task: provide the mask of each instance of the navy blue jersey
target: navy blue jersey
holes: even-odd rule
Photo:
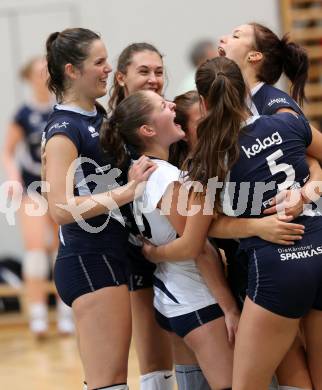
[[[231,170],[229,179],[231,195],[224,197],[224,212],[241,217],[253,217],[260,216],[265,208],[269,206],[271,200],[279,191],[290,188],[302,187],[309,177],[309,171],[305,156],[306,148],[311,142],[312,134],[308,122],[302,117],[297,117],[290,113],[281,113],[276,115],[256,117],[251,119],[246,127],[242,129],[239,140],[240,144],[240,155],[238,160]],[[259,242],[257,238],[241,240],[247,243]],[[236,183],[235,189],[232,183]]]
[[[275,113],[282,108],[288,108],[293,110],[300,115],[304,116],[303,112],[296,102],[286,93],[279,89],[273,86],[263,83],[261,83],[252,90],[252,98],[253,104],[251,108],[253,115],[271,115]]]
[[[18,155],[20,166],[21,164],[22,169],[32,175],[40,177],[40,168],[41,156],[40,149],[42,133],[45,127],[52,110],[52,106],[50,104],[48,107],[40,108],[36,106],[25,104],[18,111],[14,117],[13,121],[21,127],[24,137],[24,143],[23,148]]]
[[[101,193],[113,189],[126,183],[127,179],[127,172],[115,168],[115,159],[108,156],[101,150],[99,140],[99,133],[104,114],[98,111],[90,112],[85,112],[78,109],[57,105],[50,117],[44,133],[44,138],[46,142],[55,135],[62,134],[70,139],[76,147],[78,154],[76,165],[74,192],[75,196],[88,195],[92,193]],[[72,255],[83,253],[97,253],[112,245],[117,245],[123,239],[126,244],[127,236],[124,226],[117,219],[122,217],[121,213],[112,213],[111,218],[106,214],[91,218],[84,221],[67,224],[60,227],[60,245],[59,256]]]

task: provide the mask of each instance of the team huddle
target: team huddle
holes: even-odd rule
[[[320,198],[321,188],[322,135],[307,120],[301,109],[308,69],[308,58],[302,48],[285,37],[280,39],[266,27],[255,23],[238,26],[231,34],[220,38],[217,56],[201,64],[195,74],[196,90],[186,92],[169,101],[163,96],[164,68],[161,54],[152,44],[134,43],[125,48],[119,57],[107,109],[96,101],[107,94],[107,76],[112,72],[104,43],[96,33],[80,27],[51,34],[47,41],[48,88],[58,99],[43,133],[43,178],[51,185],[47,196],[51,217],[59,226],[59,247],[54,269],[54,279],[59,296],[73,310],[80,354],[84,370],[84,389],[127,389],[127,367],[130,343],[133,336],[139,361],[141,390],[169,390],[174,388],[175,378],[179,390],[212,390],[322,389],[322,226]],[[292,84],[292,97],[273,86],[284,72]],[[75,220],[73,210],[77,207],[79,220]]]

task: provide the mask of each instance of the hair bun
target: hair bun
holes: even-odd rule
[[[46,42],[46,47],[47,51],[50,51],[52,45],[56,40],[58,37],[60,33],[61,32],[55,32],[51,34],[50,34]]]

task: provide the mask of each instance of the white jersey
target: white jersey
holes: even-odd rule
[[[209,290],[200,274],[194,260],[190,260],[159,263],[154,274],[154,306],[160,313],[167,317],[172,317],[189,313],[207,306],[217,303],[215,299]],[[168,188],[172,183],[180,181],[180,177],[181,171],[166,161],[156,159],[154,161],[159,167],[153,172],[148,180],[145,190],[141,198],[135,204],[137,222],[142,233],[151,243],[157,246],[169,243],[177,238],[177,233],[170,223],[166,216],[161,214],[158,204]],[[141,211],[143,215],[141,222],[138,215]]]

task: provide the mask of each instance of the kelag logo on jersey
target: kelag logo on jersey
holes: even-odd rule
[[[267,137],[262,140],[258,139],[260,138],[256,138],[257,142],[248,148],[243,147],[242,145],[242,149],[246,155],[249,159],[264,150],[272,146],[273,145],[278,145],[282,143],[282,138],[278,131],[276,132],[271,135],[271,137]]]

